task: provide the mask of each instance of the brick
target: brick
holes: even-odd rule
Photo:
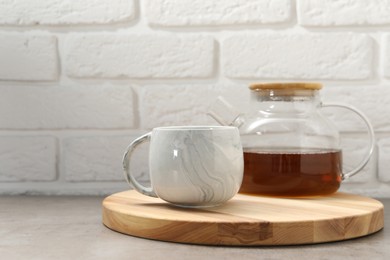
[[[56,169],[56,141],[54,137],[40,136],[0,136],[0,182],[32,181],[50,181],[55,180],[57,176]]]
[[[79,137],[73,137],[65,139],[63,148],[65,176],[67,181],[77,182],[94,181],[121,181],[125,182],[125,179],[122,167],[122,158],[126,148],[138,135],[133,134],[128,136],[101,136]],[[139,182],[144,183],[149,180],[148,173],[148,145],[142,145],[134,151],[134,157],[131,161],[131,169]]]
[[[148,21],[151,25],[166,26],[202,26],[252,24],[271,24],[289,21],[291,16],[291,0],[239,0],[233,1],[219,0],[206,2],[202,0],[149,0],[145,2],[145,10]]]
[[[224,75],[230,78],[240,78],[293,79],[335,79],[350,80],[368,79],[372,76],[373,46],[372,39],[366,35],[346,33],[329,33],[323,34],[319,33],[307,34],[282,34],[271,33],[265,34],[252,35],[246,34],[235,35],[228,38],[222,43],[222,63]]]
[[[348,104],[358,109],[367,116],[375,131],[390,131],[390,114],[387,112],[390,111],[390,90],[389,86],[354,86],[336,85],[334,86],[325,86],[321,91],[322,99],[324,104],[334,102]],[[345,109],[339,108],[328,108],[323,110],[324,113],[327,113],[341,131],[356,132],[363,132],[367,131],[365,125],[359,117]]]
[[[62,0],[47,0],[43,1],[37,0],[0,0],[0,25],[63,25],[86,24],[108,24],[132,20],[135,16],[135,8],[133,0],[113,0],[109,1],[103,0],[86,0],[82,1]]]
[[[386,78],[390,78],[390,34],[386,34],[384,38],[384,51],[383,56],[384,64],[383,73]]]
[[[75,35],[69,39],[68,44],[69,47],[65,56],[67,74],[72,77],[82,78],[85,77],[114,78],[128,77],[133,78],[177,78],[208,77],[213,74],[214,62],[214,42],[213,38],[206,36],[180,36],[166,35],[162,36],[152,35],[138,35],[128,34],[124,35],[116,34],[96,34],[92,35]]]
[[[0,128],[5,129],[53,129],[76,128],[130,128],[134,126],[134,113],[133,108],[134,104],[132,87],[120,85],[106,85],[67,86],[37,87],[31,86],[0,86]]]
[[[57,42],[55,36],[43,35],[34,35],[10,33],[0,33],[0,80],[20,80],[45,81],[56,80],[58,77]]]
[[[360,25],[383,25],[390,24],[390,0],[369,1],[363,0],[356,0],[352,2],[347,0],[325,0],[321,1],[315,0],[298,0],[298,23],[305,26],[337,26]]]
[[[386,138],[381,138],[378,142],[379,155],[378,162],[378,177],[381,182],[390,182],[390,170],[389,172],[390,166],[390,138],[388,137]]]
[[[140,115],[142,128],[150,129],[157,126],[180,125],[219,125],[216,121],[207,115],[208,110],[212,103],[221,95],[240,110],[244,111],[248,108],[249,92],[246,85],[208,85],[184,84],[172,85],[144,86],[140,94]]]

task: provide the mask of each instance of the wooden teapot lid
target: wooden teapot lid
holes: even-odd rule
[[[278,83],[256,83],[250,84],[249,88],[252,90],[284,90],[282,89],[291,90],[318,90],[322,88],[322,84],[321,83],[309,82],[290,82],[280,83],[276,82]]]

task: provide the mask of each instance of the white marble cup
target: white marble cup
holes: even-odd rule
[[[208,207],[220,205],[233,197],[238,191],[241,185],[243,176],[243,154],[238,128],[227,126],[181,126],[179,127],[159,127],[133,141],[128,147],[123,159],[123,165],[127,181],[139,192],[146,195],[160,198],[175,205],[183,207]],[[146,141],[150,141],[149,154],[149,164],[151,187],[146,187],[140,184],[134,177],[130,168],[130,158],[132,153],[137,146]]]

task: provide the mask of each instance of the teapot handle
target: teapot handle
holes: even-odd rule
[[[355,113],[363,120],[366,125],[368,131],[369,139],[370,144],[368,152],[363,159],[359,165],[354,169],[346,173],[342,173],[342,177],[341,175],[342,180],[343,180],[347,179],[356,174],[366,166],[369,161],[371,156],[372,156],[375,146],[375,137],[374,130],[368,119],[361,111],[354,107],[346,104],[340,103],[325,103],[327,104],[322,104],[322,107],[335,107],[344,108],[349,110]]]

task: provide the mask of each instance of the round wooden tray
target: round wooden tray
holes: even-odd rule
[[[186,209],[173,206],[159,199],[145,196],[133,191],[125,191],[108,196],[103,202],[103,223],[110,229],[129,235],[158,240],[185,243],[216,245],[235,245],[239,246],[262,245],[279,245],[308,244],[344,240],[364,236],[376,232],[384,227],[384,207],[379,201],[366,197],[344,193],[338,193],[328,196],[295,199],[263,197],[238,194],[225,204],[218,207],[202,209]]]

